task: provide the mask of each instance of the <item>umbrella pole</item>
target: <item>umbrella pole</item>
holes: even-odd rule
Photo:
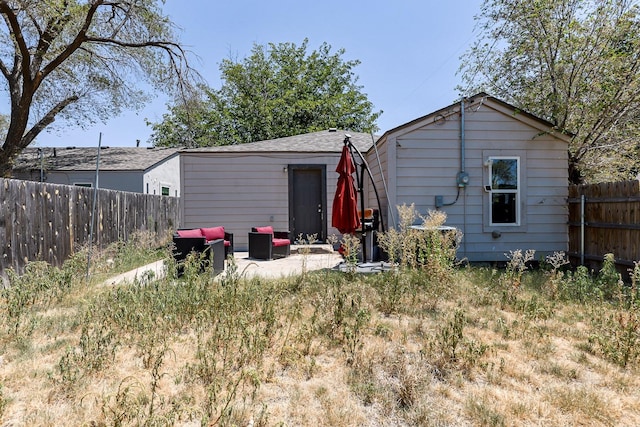
[[[360,238],[362,251],[362,263],[366,263],[367,261],[365,219],[364,185],[364,174],[366,166],[364,162],[364,158],[354,145],[351,142],[349,137],[345,137],[344,144],[347,145],[351,154],[352,161],[356,170],[356,178],[360,203],[360,226],[361,234]],[[361,162],[360,164],[357,163],[353,154],[354,149],[358,152]],[[361,170],[357,170],[359,166]]]
[[[358,190],[360,198],[361,212],[361,236],[362,253],[363,255],[362,260],[363,264],[367,262],[366,249],[366,239],[365,216],[365,207],[363,186],[364,180],[364,176],[365,166],[363,162],[360,166],[360,172],[358,186]]]

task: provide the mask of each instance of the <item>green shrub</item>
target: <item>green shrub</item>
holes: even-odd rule
[[[587,342],[596,353],[600,354],[606,359],[620,366],[625,367],[631,364],[636,366],[640,360],[640,309],[634,306],[627,310],[621,309],[610,311],[595,308],[591,323],[591,332]]]
[[[574,272],[566,275],[566,280],[560,290],[560,294],[564,300],[571,301],[576,301],[582,303],[593,298],[595,294],[594,291],[594,285],[592,277],[587,267],[583,266],[578,266]]]
[[[596,294],[599,299],[609,301],[618,296],[618,292],[622,284],[622,278],[616,267],[614,255],[610,253],[605,255],[604,258],[603,265],[598,274],[595,281],[595,290]]]
[[[401,274],[395,270],[383,272],[374,276],[371,281],[379,296],[380,300],[378,306],[381,312],[387,316],[391,314],[400,312],[404,305],[403,300],[406,296],[408,292],[408,287],[406,281],[407,275]]]
[[[489,346],[480,342],[470,339],[464,335],[464,330],[468,320],[465,312],[461,309],[456,309],[452,316],[451,316],[437,328],[435,334],[428,339],[423,352],[433,358],[433,363],[441,375],[445,375],[449,370],[456,369],[461,369],[463,373],[469,373],[470,371],[489,350]]]

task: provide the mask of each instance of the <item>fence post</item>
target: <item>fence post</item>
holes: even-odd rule
[[[581,228],[580,249],[580,264],[584,266],[585,250],[585,196],[583,193],[581,196],[580,224]]]
[[[86,279],[88,283],[90,275],[91,252],[93,240],[93,235],[95,219],[95,212],[96,208],[99,185],[99,170],[100,158],[101,144],[102,134],[100,131],[99,136],[98,147],[96,164],[95,181],[94,189],[93,194],[93,203],[90,218],[91,218],[90,229],[88,252],[87,259],[87,264]]]

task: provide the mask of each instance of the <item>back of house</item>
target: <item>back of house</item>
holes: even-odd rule
[[[566,251],[568,247],[568,136],[554,130],[551,124],[486,94],[481,93],[386,132],[367,154],[370,164],[380,164],[382,168],[373,168],[376,187],[383,188],[383,175],[389,192],[382,192],[383,214],[387,223],[397,222],[397,206],[414,204],[420,215],[427,215],[430,210],[442,210],[448,215],[446,225],[458,228],[464,235],[457,258],[473,261],[504,261],[511,251],[532,249],[537,252],[536,258],[558,251]],[[369,191],[369,203],[373,203],[373,193]]]

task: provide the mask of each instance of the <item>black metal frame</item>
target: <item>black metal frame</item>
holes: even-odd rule
[[[386,230],[382,213],[380,198],[370,169],[363,155],[358,149],[350,140],[350,135],[346,134],[343,142],[349,149],[351,155],[352,161],[356,171],[356,184],[360,199],[361,227],[361,233],[362,259],[364,263],[367,259],[366,254],[366,235],[367,231],[364,225],[365,223],[364,181],[364,172],[366,170],[371,181],[378,205],[379,219],[383,233]],[[355,160],[354,151],[358,156],[360,163],[358,163]]]

